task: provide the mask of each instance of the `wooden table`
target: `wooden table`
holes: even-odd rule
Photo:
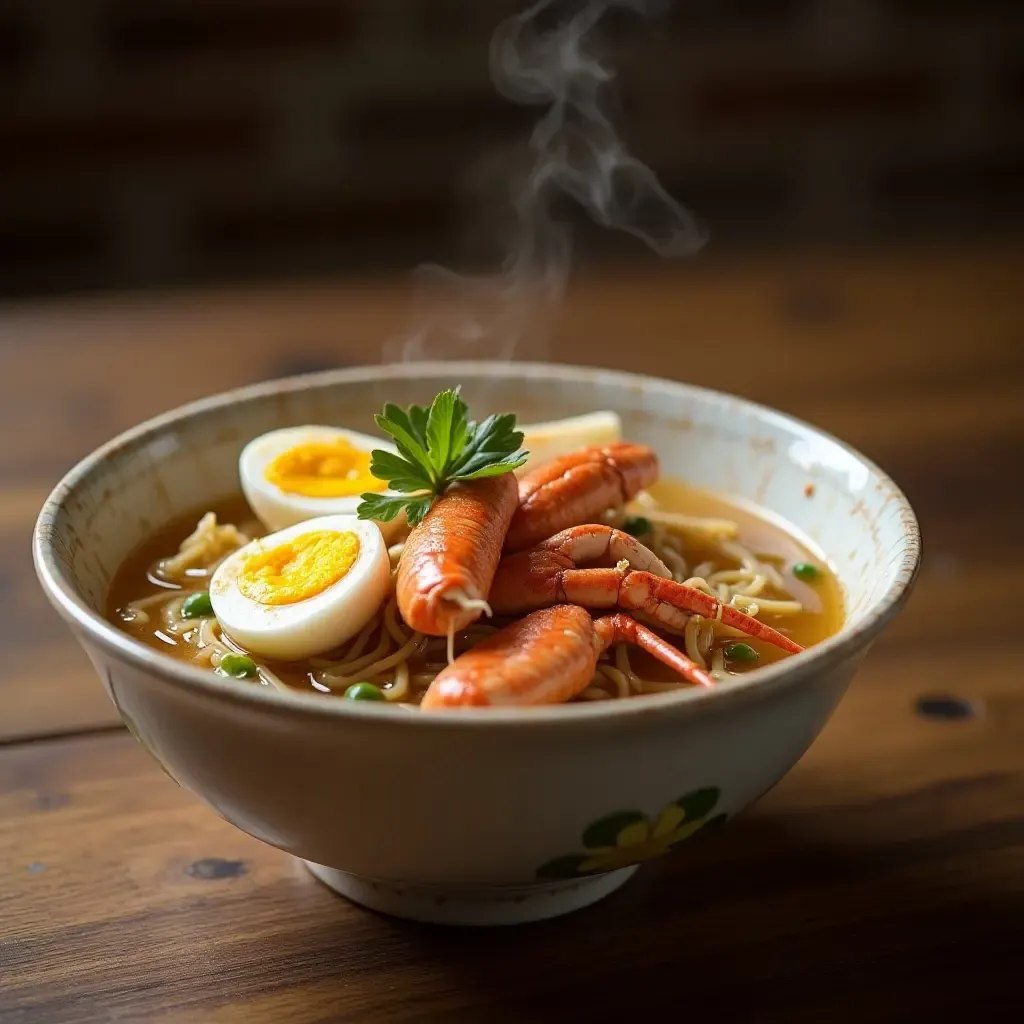
[[[1020,592],[1023,564],[1024,375],[1022,247],[1009,245],[960,252],[767,258],[593,279],[572,290],[548,346],[549,357],[658,373],[730,390],[782,407],[849,439],[889,470],[917,504],[927,556],[915,597],[877,647],[829,727],[785,782],[716,838],[649,867],[618,895],[571,918],[519,929],[479,933],[414,926],[365,913],[329,893],[286,856],[234,830],[169,781],[119,724],[87,662],[36,588],[27,537],[37,508],[56,477],[97,443],[144,417],[209,391],[317,366],[378,361],[379,343],[408,323],[405,287],[359,282],[177,298],[142,297],[73,301],[0,310],[0,564],[3,660],[0,682],[0,1013],[1,1021],[564,1021],[722,1019],[786,1021],[947,1020],[976,1010],[985,1021],[1021,1019],[1020,968],[1024,939],[1024,696]],[[932,694],[970,703],[919,703]]]

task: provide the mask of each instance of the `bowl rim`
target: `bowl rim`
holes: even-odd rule
[[[333,369],[246,385],[186,403],[129,428],[88,454],[65,474],[44,502],[33,532],[33,557],[36,573],[49,600],[67,622],[116,659],[193,695],[319,720],[338,717],[391,723],[398,727],[439,728],[547,726],[562,728],[655,715],[716,710],[743,700],[758,698],[824,673],[863,652],[905,603],[912,589],[921,563],[921,536],[917,518],[905,494],[882,469],[856,449],[831,434],[796,417],[742,397],[688,383],[611,369],[546,362],[423,361]],[[527,380],[540,377],[595,385],[625,382],[639,388],[685,393],[704,403],[738,405],[747,413],[792,432],[833,443],[869,470],[883,486],[888,499],[897,502],[904,548],[892,583],[855,624],[845,623],[837,633],[794,658],[780,661],[711,689],[695,687],[644,696],[643,700],[616,700],[522,708],[505,707],[465,708],[454,714],[403,714],[376,703],[330,699],[321,694],[285,691],[217,675],[161,654],[125,633],[89,607],[60,568],[55,553],[57,515],[72,492],[115,455],[200,414],[273,395],[323,387],[432,375],[463,376],[479,379],[514,376]]]

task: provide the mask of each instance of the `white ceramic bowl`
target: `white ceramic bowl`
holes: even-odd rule
[[[34,539],[36,566],[45,591],[81,641],[128,727],[171,776],[239,828],[302,859],[328,885],[361,904],[408,918],[463,924],[514,923],[554,916],[588,904],[622,885],[638,863],[739,812],[780,780],[810,745],[834,709],[869,647],[906,598],[920,558],[918,524],[904,496],[879,469],[839,441],[782,414],[733,397],[663,380],[571,367],[523,364],[437,363],[354,369],[261,385],[197,403],[139,426],[88,457],[59,484],[41,511]],[[620,413],[627,438],[655,446],[665,474],[756,503],[785,521],[828,559],[844,587],[849,619],[840,634],[797,657],[720,685],[622,701],[531,709],[474,709],[454,714],[420,715],[386,706],[269,689],[200,671],[144,647],[100,617],[111,576],[125,557],[162,522],[237,491],[237,454],[253,435],[309,421],[364,429],[385,401],[426,403],[439,389],[459,383],[474,413],[514,409],[526,420],[544,420],[608,407]],[[662,831],[673,804],[685,811],[684,824]]]

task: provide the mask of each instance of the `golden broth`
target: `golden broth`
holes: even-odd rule
[[[663,480],[650,487],[648,492],[663,508],[697,517],[728,519],[738,524],[740,543],[762,560],[774,565],[781,573],[789,595],[803,605],[804,610],[793,615],[759,614],[758,620],[788,636],[803,647],[816,645],[836,633],[844,623],[844,607],[841,586],[831,570],[816,556],[790,534],[750,511],[719,496],[670,480]],[[738,560],[723,555],[711,541],[687,540],[684,546],[691,567],[711,559],[724,568],[736,568]],[[757,651],[760,659],[752,665],[730,664],[730,670],[740,673],[793,656],[758,638],[747,637],[742,640]],[[792,574],[792,565],[803,562],[812,563],[822,571],[813,583],[804,582]],[[650,659],[650,673],[666,679],[664,667]],[[726,646],[737,638],[716,639],[716,646]],[[780,596],[770,586],[765,590],[768,596]]]
[[[787,532],[725,499],[668,480],[654,485],[649,493],[663,511],[734,521],[739,529],[739,542],[761,560],[776,567],[784,580],[786,592],[767,586],[763,597],[792,597],[804,606],[797,614],[770,614],[765,610],[758,619],[806,647],[813,646],[839,630],[843,621],[843,604],[840,585],[828,568]],[[191,662],[196,650],[161,628],[159,617],[145,622],[125,622],[119,611],[131,603],[157,594],[179,592],[160,583],[149,571],[160,560],[174,554],[205,512],[214,511],[220,523],[234,523],[252,538],[262,533],[243,497],[236,496],[174,520],[156,533],[129,557],[117,572],[110,589],[107,612],[110,619],[128,634],[162,653]],[[762,640],[736,635],[717,636],[711,649],[724,648],[740,639],[755,650],[759,658],[751,664],[729,660],[727,667],[730,673],[741,673],[792,656]],[[254,658],[285,684],[303,690],[325,690],[316,680],[316,667],[310,660],[287,664]],[[719,569],[737,568],[738,561],[723,554],[714,542],[685,537],[682,552],[691,568],[711,559]],[[669,670],[633,647],[628,654],[635,672],[655,682],[676,679]],[[794,562],[811,562],[821,571],[812,584],[802,581],[791,572]],[[438,671],[440,664],[415,658],[412,672]],[[681,648],[679,637],[664,634]],[[197,590],[205,586],[205,581],[196,579]]]

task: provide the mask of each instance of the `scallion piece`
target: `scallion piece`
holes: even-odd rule
[[[623,531],[635,537],[639,537],[651,533],[653,529],[653,525],[651,521],[645,517],[641,516],[631,516],[626,518],[622,526]]]
[[[821,571],[816,565],[806,562],[798,562],[793,565],[792,569],[793,575],[802,581],[807,582],[812,582],[818,579],[821,575]]]
[[[753,663],[759,660],[759,654],[751,645],[741,642],[738,642],[730,644],[724,648],[724,654],[727,660],[745,663]]]
[[[370,682],[360,682],[350,685],[344,692],[344,697],[351,700],[384,701],[386,698],[381,688]]]
[[[258,672],[257,664],[247,656],[233,653],[228,653],[223,656],[217,668],[218,673],[235,678],[254,678]]]
[[[181,607],[181,613],[184,618],[191,619],[209,617],[214,614],[209,591],[197,591],[186,598]]]

